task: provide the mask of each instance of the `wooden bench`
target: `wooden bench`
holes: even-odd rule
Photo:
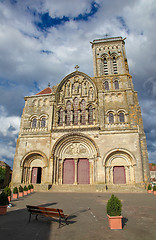
[[[67,225],[68,225],[67,219],[69,215],[66,215],[64,214],[62,209],[48,208],[43,207],[35,206],[26,205],[28,212],[30,213],[29,218],[29,223],[31,219],[31,214],[36,215],[36,221],[38,216],[38,215],[42,215],[48,217],[55,218],[59,219],[59,229],[61,225],[62,225],[61,220],[62,219],[64,220]]]

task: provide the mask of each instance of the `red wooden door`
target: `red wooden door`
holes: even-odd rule
[[[33,167],[32,170],[32,183],[37,183],[37,179],[38,169],[37,167]]]
[[[67,159],[64,161],[63,170],[63,184],[72,184],[74,183],[75,173],[75,167],[74,160],[72,159]]]
[[[90,173],[89,164],[89,160],[87,159],[79,159],[78,164],[78,183],[81,184],[90,184]]]
[[[113,169],[113,183],[116,184],[126,184],[125,170],[124,166],[115,166]]]

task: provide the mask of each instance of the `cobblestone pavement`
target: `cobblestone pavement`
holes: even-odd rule
[[[7,240],[62,240],[66,239],[79,240],[92,239],[97,240],[106,239],[108,240],[113,238],[122,240],[154,240],[156,233],[156,196],[152,194],[142,193],[120,193],[114,194],[122,200],[123,230],[109,230],[108,221],[106,211],[106,204],[111,195],[110,193],[65,193],[43,192],[42,193],[36,192],[17,200],[11,202],[13,206],[7,210],[7,214],[3,216],[0,216],[0,240]],[[41,205],[47,207],[62,208],[65,214],[69,214],[69,225],[64,225],[59,229],[58,221],[48,218],[39,216],[37,222],[34,216],[29,224],[28,221],[29,215],[26,209],[26,204],[37,205]]]

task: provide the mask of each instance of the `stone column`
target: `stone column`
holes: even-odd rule
[[[94,182],[94,176],[93,171],[94,173],[93,168],[93,160],[89,160],[90,170],[90,184],[93,184]]]
[[[78,179],[78,158],[76,158],[74,159],[75,167],[75,176],[74,185],[77,185],[78,184],[77,179],[78,181],[77,177]]]

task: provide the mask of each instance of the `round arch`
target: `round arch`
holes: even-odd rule
[[[36,182],[37,184],[44,183],[45,179],[46,171],[46,167],[48,167],[48,160],[45,154],[39,151],[35,151],[31,152],[28,152],[22,159],[20,164],[22,171],[22,176],[21,183],[29,184],[31,183],[35,184]]]
[[[74,178],[74,183],[77,184],[79,176],[79,170],[80,160],[82,164],[86,161],[88,165],[89,177],[90,178],[89,183],[93,183],[94,181],[95,174],[96,168],[96,161],[98,158],[99,154],[99,150],[94,141],[89,137],[83,134],[77,133],[73,133],[71,134],[67,134],[63,136],[59,139],[57,141],[53,147],[52,151],[53,165],[53,177],[54,175],[53,183],[56,184],[62,184],[63,182],[64,177],[65,173],[64,171],[65,161],[69,163],[73,164],[74,174],[73,172]]]
[[[136,164],[136,160],[132,153],[125,149],[113,149],[107,153],[103,160],[103,164],[105,168],[105,182],[108,184],[130,184],[134,183],[135,179],[135,173],[134,169]]]

